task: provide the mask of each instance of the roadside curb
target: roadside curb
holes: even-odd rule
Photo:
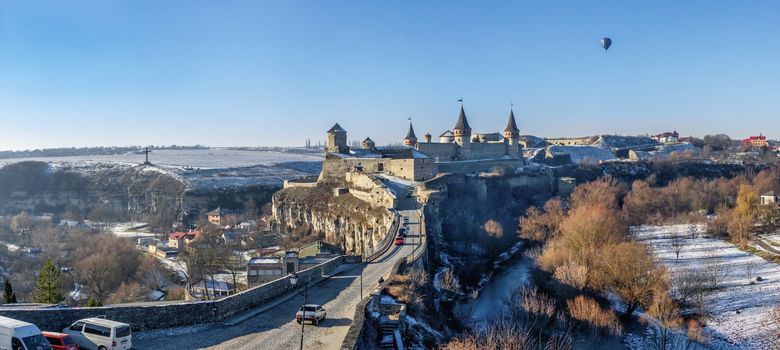
[[[235,316],[228,320],[221,322],[224,326],[235,326],[261,313],[269,310],[299,295],[297,292],[291,292],[286,295],[278,298],[271,303],[262,306],[241,315]],[[313,283],[310,286],[316,285],[323,281],[325,281],[346,271],[346,269],[337,269],[333,273],[328,275]]]

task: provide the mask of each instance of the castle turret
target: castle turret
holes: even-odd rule
[[[413,129],[412,123],[410,121],[409,128],[407,135],[404,139],[404,145],[407,146],[415,146],[417,143],[417,139]]]
[[[453,130],[454,142],[461,146],[461,156],[464,158],[468,158],[470,155],[471,129],[468,123],[463,106],[461,103],[461,107],[457,122]]]
[[[327,138],[326,153],[349,153],[349,148],[347,145],[347,131],[341,127],[337,122],[332,128],[327,131]]]
[[[504,131],[504,138],[511,144],[517,144],[519,140],[519,130],[516,123],[514,115],[512,110],[510,108],[510,113],[508,123]]]
[[[362,141],[361,145],[363,149],[375,149],[375,142],[369,137],[366,138],[366,139]]]

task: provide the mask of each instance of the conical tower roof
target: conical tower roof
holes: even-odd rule
[[[471,130],[467,120],[463,106],[461,105],[460,113],[459,114],[458,119],[454,128],[454,129],[467,130]]]
[[[507,132],[517,133],[519,130],[516,123],[514,115],[512,110],[510,108],[510,113],[508,123],[504,131]]]
[[[327,131],[327,133],[346,133],[347,131],[341,127],[337,122],[332,128]]]
[[[413,129],[412,123],[410,121],[409,128],[406,138],[407,139],[417,139]]]

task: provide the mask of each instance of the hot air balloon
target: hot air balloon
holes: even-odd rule
[[[604,51],[608,50],[612,43],[612,41],[610,38],[606,37],[601,39],[601,46],[606,50]]]

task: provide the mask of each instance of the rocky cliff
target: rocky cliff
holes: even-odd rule
[[[332,244],[340,246],[346,254],[363,254],[364,250],[370,255],[385,236],[394,219],[394,214],[386,209],[380,208],[373,208],[367,203],[349,194],[334,195],[334,185],[324,184],[320,184],[313,188],[288,188],[275,193],[273,200],[273,209],[275,221],[279,228],[296,239],[304,239],[308,237],[319,237]]]
[[[21,211],[36,213],[49,212],[70,217],[90,217],[99,220],[103,217],[113,220],[148,220],[163,227],[179,219],[185,214],[192,217],[218,206],[240,209],[251,200],[258,207],[270,202],[273,193],[281,188],[283,180],[305,176],[309,173],[293,169],[283,169],[274,173],[273,182],[262,174],[272,172],[272,167],[253,167],[247,170],[237,169],[218,169],[199,171],[171,170],[163,167],[114,163],[72,164],[66,163],[20,162],[0,167],[0,215],[12,215]],[[215,185],[221,179],[231,179]]]

